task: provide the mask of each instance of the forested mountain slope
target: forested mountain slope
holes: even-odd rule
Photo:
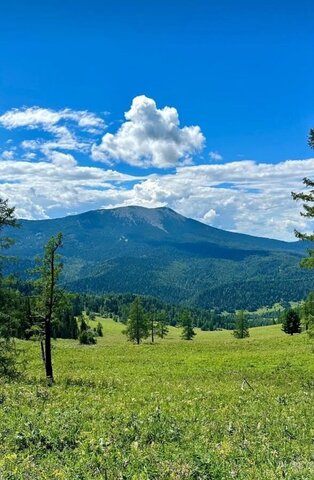
[[[229,310],[235,308],[254,308],[283,300],[300,300],[313,288],[313,273],[301,270],[298,263],[305,252],[305,245],[301,242],[286,242],[223,231],[184,217],[165,207],[153,209],[131,206],[112,209],[92,211],[63,218],[36,221],[22,220],[21,227],[13,232],[16,243],[9,253],[21,258],[15,267],[21,272],[32,265],[34,257],[41,253],[49,237],[60,231],[64,234],[64,245],[62,252],[65,267],[63,281],[68,288],[76,291],[105,292],[132,292],[156,296],[168,302],[181,303],[209,308],[215,307]]]

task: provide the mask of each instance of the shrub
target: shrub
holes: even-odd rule
[[[96,344],[96,340],[95,335],[93,331],[89,329],[90,330],[85,330],[82,332],[81,332],[79,336],[79,340],[80,344],[88,345],[92,345]]]

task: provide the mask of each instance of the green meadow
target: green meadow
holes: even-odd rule
[[[45,385],[43,367],[38,343],[19,341],[18,346],[23,352],[25,375],[19,382],[0,383],[0,480],[74,479],[145,480],[194,479],[220,480],[239,479],[244,480],[314,480],[314,362],[313,347],[306,334],[290,336],[284,334],[278,325],[251,329],[249,338],[237,341],[229,331],[203,332],[198,330],[194,341],[180,340],[180,329],[171,328],[168,337],[153,344],[147,341],[138,346],[128,342],[122,333],[123,325],[103,318],[104,338],[98,338],[97,346],[82,346],[75,340],[58,340],[53,342],[53,362],[56,382],[52,388]]]

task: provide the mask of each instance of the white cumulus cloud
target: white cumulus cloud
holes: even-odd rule
[[[177,109],[167,106],[159,110],[154,100],[143,95],[134,98],[130,110],[125,113],[125,121],[115,134],[107,133],[103,136],[101,143],[92,147],[92,156],[94,160],[103,161],[108,163],[117,162],[125,162],[133,166],[162,168],[173,167],[180,163],[191,162],[191,156],[203,149],[205,139],[199,126],[185,126],[181,128]]]

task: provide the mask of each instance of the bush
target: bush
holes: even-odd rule
[[[96,344],[96,340],[94,332],[91,330],[85,330],[79,334],[79,340],[80,344],[89,345],[94,345]]]

